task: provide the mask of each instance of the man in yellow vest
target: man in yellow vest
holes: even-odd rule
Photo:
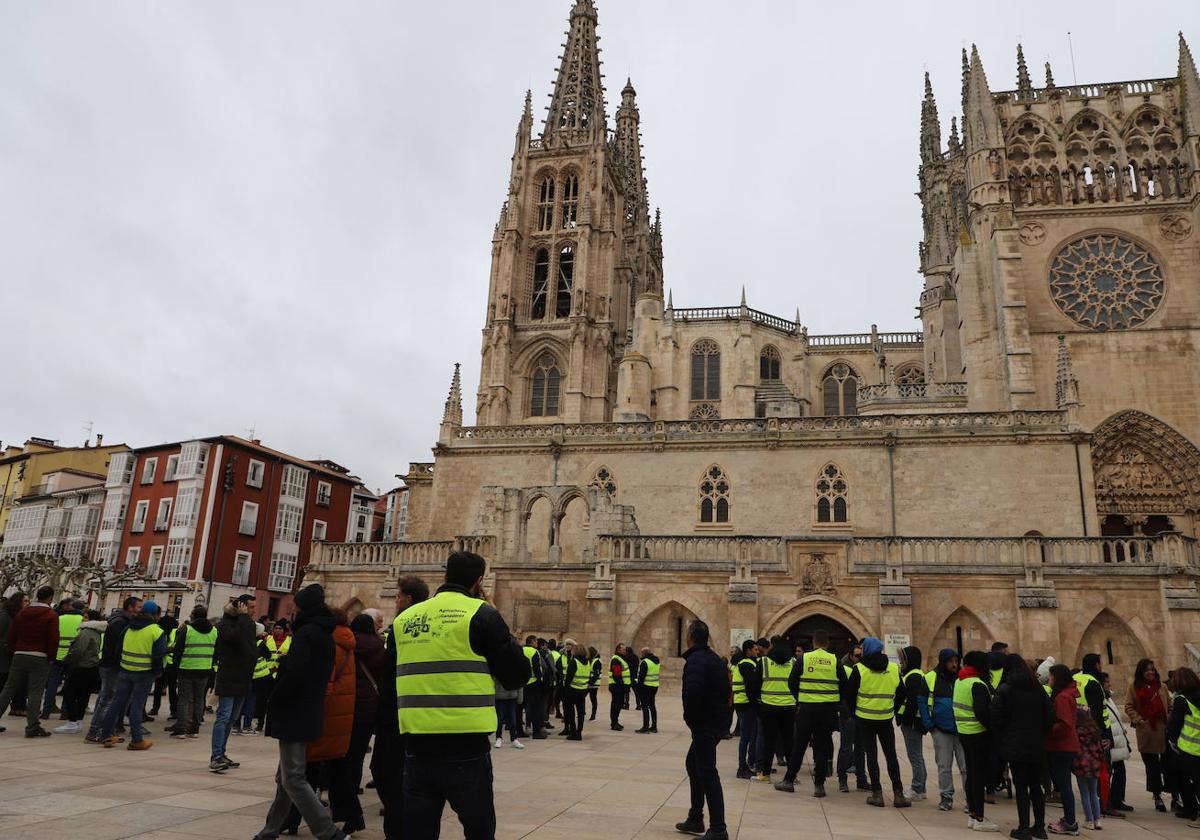
[[[660,660],[653,653],[650,648],[642,648],[635,684],[641,696],[641,709],[643,713],[643,727],[634,731],[640,734],[657,733],[657,719],[656,696],[659,689],[661,665]]]
[[[810,741],[813,748],[814,773],[814,797],[821,798],[826,795],[824,785],[827,770],[833,754],[832,732],[837,728],[838,712],[847,683],[845,672],[839,665],[837,657],[828,651],[828,633],[819,629],[813,632],[813,651],[805,652],[794,665],[788,680],[789,689],[797,698],[793,743],[786,774],[774,787],[778,790],[794,793],[794,783]]]
[[[627,698],[632,677],[630,666],[628,661],[625,657],[627,650],[625,644],[617,643],[609,663],[609,673],[608,686],[610,694],[610,728],[615,731],[620,731],[624,728],[619,721],[620,712],[628,705]]]
[[[108,710],[101,734],[104,747],[112,747],[120,743],[114,731],[124,711],[128,709],[131,738],[127,750],[144,750],[153,747],[153,742],[144,737],[143,719],[147,697],[156,677],[162,670],[167,650],[165,634],[159,624],[161,610],[153,600],[142,603],[141,613],[131,620],[123,635],[116,691]]]
[[[499,612],[487,602],[481,583],[487,567],[483,557],[469,552],[455,552],[448,557],[444,583],[429,600],[409,607],[393,621],[397,649],[396,690],[400,732],[407,737],[402,836],[413,838],[437,838],[445,803],[449,803],[459,818],[466,840],[492,840],[496,829],[491,760],[491,737],[497,727],[493,679],[509,691],[524,686],[530,675],[529,663]]]
[[[60,601],[57,608],[58,617],[59,639],[55,657],[49,668],[42,705],[41,715],[44,720],[59,710],[55,703],[56,696],[66,677],[66,670],[61,663],[78,634],[80,626],[84,619],[82,613],[83,603],[76,599],[67,598]]]
[[[793,649],[789,640],[781,635],[770,639],[770,648],[760,662],[762,680],[761,687],[760,722],[763,750],[759,757],[759,768],[755,781],[769,782],[776,754],[791,750],[793,723],[796,706],[796,698],[787,684],[794,665]]]
[[[212,670],[217,631],[206,615],[206,605],[198,604],[193,607],[190,620],[177,630],[172,656],[177,672],[178,709],[174,726],[168,730],[173,739],[196,738],[203,713],[206,690]]]
[[[742,644],[740,654],[731,663],[730,668],[734,710],[737,717],[739,734],[737,779],[753,779],[752,769],[757,766],[757,745],[759,730],[759,709],[761,686],[761,673],[759,663],[761,651],[754,639],[746,639]]]
[[[882,808],[885,802],[882,792],[877,746],[882,748],[889,777],[893,790],[894,806],[898,808],[910,807],[911,803],[905,795],[895,746],[894,716],[904,699],[898,664],[890,661],[884,651],[883,643],[876,637],[866,637],[862,643],[863,656],[850,675],[846,690],[847,702],[854,710],[857,726],[856,739],[862,744],[872,791],[867,804]]]

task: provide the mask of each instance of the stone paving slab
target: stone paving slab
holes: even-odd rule
[[[87,744],[80,735],[59,735],[33,742],[21,737],[19,724],[0,736],[0,836],[7,840],[77,835],[87,840],[249,838],[260,828],[274,789],[275,741],[261,737],[231,737],[228,752],[243,765],[222,775],[208,772],[208,732],[197,740],[175,741],[161,736],[162,722],[152,726],[153,750],[137,753]],[[528,741],[526,750],[493,749],[499,840],[665,840],[678,837],[673,824],[685,818],[690,798],[682,761],[689,742],[674,698],[663,697],[659,735],[637,735],[631,726],[618,734],[599,721],[589,723],[581,743],[552,736],[544,741]],[[832,785],[827,799],[815,800],[804,772],[793,795],[776,792],[770,785],[735,779],[736,741],[722,742],[719,757],[731,837],[741,840],[779,840],[797,836],[810,840],[951,840],[968,836],[960,791],[955,812],[938,812],[935,797],[906,809],[867,807],[864,793],[839,794]],[[1181,820],[1154,812],[1144,785],[1143,769],[1137,758],[1127,763],[1129,800],[1137,809],[1128,820],[1105,820],[1103,835],[1083,834],[1111,840],[1200,837]],[[368,789],[362,799],[369,829],[355,836],[364,840],[383,840],[377,797]],[[1006,833],[1016,825],[1015,804],[1002,798],[988,813]],[[463,836],[455,817],[447,810],[441,837],[453,840]],[[902,775],[910,780],[909,763],[901,756]],[[931,745],[927,745],[926,766],[934,768]],[[1061,812],[1051,807],[1052,820]]]

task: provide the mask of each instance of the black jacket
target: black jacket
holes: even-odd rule
[[[523,687],[531,675],[530,666],[521,646],[513,636],[501,614],[490,603],[483,603],[472,617],[469,627],[469,641],[473,652],[486,660],[491,676],[506,689],[513,690]],[[489,753],[491,748],[491,733],[470,733],[439,735],[405,735],[407,752],[414,755],[435,756],[441,758],[462,758]],[[471,596],[465,588],[447,583],[438,588],[437,593],[449,591]]]
[[[293,633],[288,655],[281,659],[274,686],[268,702],[266,734],[281,741],[307,743],[317,740],[322,735],[326,688],[334,668],[334,643],[331,635],[337,622],[325,603],[320,603],[310,609],[300,611],[293,623]],[[224,669],[223,665],[218,674],[218,683]]]
[[[728,733],[732,715],[732,695],[729,673],[726,665],[716,653],[706,645],[698,645],[688,649],[683,655],[685,660],[682,684],[683,719],[694,737],[700,734],[722,739]]]
[[[252,678],[257,656],[254,621],[246,614],[240,614],[228,608],[216,625],[218,632],[215,648],[215,662],[218,667],[214,685],[214,693],[218,696],[244,696],[252,690]]]
[[[907,678],[902,679],[902,687],[905,696],[903,712],[896,717],[900,725],[924,734],[926,730],[920,711],[921,703],[927,703],[929,690],[924,674],[921,670],[922,656],[920,649],[914,646],[908,646],[903,651],[902,675],[915,670],[916,674],[911,672]]]
[[[1095,680],[1088,683],[1083,693],[1087,705],[1104,739],[1112,741],[1112,733],[1111,728],[1105,726],[1105,720],[1106,696],[1100,680],[1100,658],[1098,654],[1088,654],[1083,657],[1081,672],[1094,676]]]
[[[1185,719],[1189,711],[1188,700],[1200,709],[1200,690],[1190,695],[1176,695],[1169,715],[1166,732],[1166,736],[1168,743],[1177,749],[1177,743],[1179,736],[1182,732]]]
[[[851,713],[854,714],[857,706],[857,697],[861,681],[861,671],[856,667],[853,668],[845,689],[845,701]],[[886,654],[881,652],[863,656],[862,665],[875,672],[882,672],[886,670],[890,662]],[[905,699],[905,689],[902,682],[897,685],[896,693],[893,702],[893,711],[898,710]]]
[[[761,696],[762,677],[757,660],[748,656],[744,656],[733,665],[740,672],[748,702],[740,705],[756,705],[760,702]]]
[[[1006,680],[997,689],[990,703],[990,730],[993,735],[992,743],[998,746],[1000,756],[1004,761],[1041,763],[1044,757],[1044,740],[1056,719],[1051,702],[1041,685],[1029,678],[1027,686],[1015,686]]]
[[[114,668],[119,667],[124,633],[129,624],[129,616],[123,611],[109,619],[107,628],[103,636],[101,655],[99,663],[100,667],[107,667]]]

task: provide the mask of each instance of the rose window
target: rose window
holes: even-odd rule
[[[1084,327],[1101,331],[1130,328],[1143,323],[1159,308],[1164,292],[1164,279],[1160,266],[1144,247],[1123,237],[1109,234],[1093,234],[1076,239],[1063,247],[1055,257],[1050,269],[1050,290],[1055,303],[1065,315]]]

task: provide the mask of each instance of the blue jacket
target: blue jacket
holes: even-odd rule
[[[959,656],[956,650],[946,648],[939,651],[937,667],[926,674],[927,686],[930,674],[934,675],[934,684],[932,692],[932,709],[928,701],[921,703],[919,708],[926,731],[938,730],[949,733],[956,733],[956,728],[953,710],[953,693],[956,676],[945,671],[946,662],[951,658]]]
[[[706,645],[696,645],[683,654],[685,661],[683,675],[682,696],[684,721],[694,736],[700,734],[721,738],[728,733],[733,713],[730,677],[727,667],[718,655]]]

